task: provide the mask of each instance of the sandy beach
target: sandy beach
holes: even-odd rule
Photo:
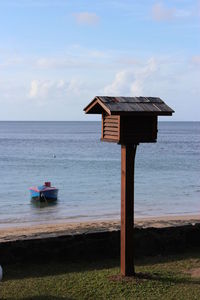
[[[0,242],[12,241],[19,240],[34,239],[67,235],[83,234],[96,232],[113,231],[120,229],[120,222],[121,221],[117,220],[107,221],[91,221],[89,222],[63,223],[47,224],[18,227],[0,228]],[[154,227],[158,228],[178,226],[200,223],[200,215],[186,215],[182,216],[173,216],[153,217],[139,218],[135,218],[135,226],[141,228]]]

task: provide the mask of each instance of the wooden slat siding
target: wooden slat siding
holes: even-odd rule
[[[109,130],[113,128],[113,129],[117,130],[115,129],[118,129],[118,125],[117,124],[111,125],[112,124],[103,123],[105,124],[104,127],[105,127]]]
[[[112,124],[117,124],[118,126],[118,120],[114,120],[113,118],[113,120],[109,120],[105,119],[104,122],[105,123],[109,124],[107,125]]]
[[[104,138],[102,138],[106,140],[107,139],[115,141],[118,141],[118,136],[108,135],[104,135]]]
[[[109,125],[113,126],[111,125],[117,125],[118,127],[118,121],[116,120],[106,120],[105,119],[104,124]]]
[[[116,122],[119,120],[115,119],[117,116],[109,116],[114,118],[110,119],[112,118],[105,118],[104,121],[107,122]]]
[[[105,120],[110,121],[117,121],[117,116],[108,115],[110,116],[106,116]]]
[[[121,124],[121,120],[120,122],[121,118],[122,117],[118,116],[118,141],[120,141],[120,134],[121,128],[120,130]]]
[[[118,117],[116,116],[108,116],[107,115],[106,120],[118,120]]]
[[[103,136],[102,140],[109,140],[115,142],[117,142],[119,139],[119,116],[109,116],[105,115],[103,119]]]
[[[118,121],[118,117],[117,116],[113,116],[109,115],[107,116],[106,114],[104,120],[111,120]]]
[[[101,128],[101,139],[103,139],[103,135],[104,125],[104,119],[105,115],[106,114],[102,113],[102,117]]]
[[[110,127],[114,126],[112,127],[118,127],[118,122],[116,121],[115,123],[114,121],[112,122],[104,121],[104,128],[106,126]]]
[[[118,131],[118,126],[116,127],[110,126],[106,126],[106,131],[110,131],[113,132],[118,133],[119,129]]]
[[[124,127],[123,123],[123,119],[124,119],[121,115],[120,118],[120,122],[119,135],[120,135],[119,139],[119,143],[122,144],[121,142],[123,142],[124,138],[123,139],[124,135],[124,132],[123,127]]]
[[[104,122],[111,122],[118,123],[118,116],[110,116],[112,115],[109,116],[105,115],[104,118]]]
[[[113,128],[118,129],[118,127],[119,127],[117,123],[111,123],[113,124],[109,123],[104,123],[104,128]]]
[[[118,123],[118,119],[116,117],[118,116],[113,116],[113,119],[109,119],[105,118],[104,120],[105,122],[109,122],[114,123],[112,122],[116,123],[114,122]],[[116,118],[116,119],[115,120],[115,118]]]
[[[112,123],[115,122],[113,123],[117,122],[118,124],[118,120],[117,116],[112,116],[113,118],[112,119],[107,117],[107,118],[104,119],[105,122],[110,122]]]
[[[107,135],[118,136],[118,130],[117,132],[105,129],[104,131],[104,135]]]
[[[116,117],[118,116],[113,116],[113,119],[109,119],[105,118],[104,120],[105,122],[109,122],[113,123],[114,121],[114,123],[119,121],[118,120]],[[115,120],[115,118],[116,118],[116,119]]]

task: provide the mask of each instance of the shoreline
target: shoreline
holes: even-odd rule
[[[20,240],[40,239],[45,238],[62,236],[67,235],[74,235],[101,232],[116,231],[120,230],[120,220],[96,220],[98,221],[71,222],[57,223],[26,226],[15,227],[15,226],[3,228],[0,228],[0,243],[4,242]],[[196,215],[182,215],[155,217],[151,217],[135,218],[135,227],[140,228],[147,228],[152,227],[156,228],[173,227],[181,226],[186,225],[195,225],[196,223],[200,223],[200,214]]]

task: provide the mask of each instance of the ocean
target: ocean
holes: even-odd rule
[[[15,226],[27,226],[48,223],[119,219],[120,215],[120,175],[121,147],[113,143],[100,142],[101,122],[0,122],[0,228]],[[196,214],[200,213],[200,122],[159,122],[158,142],[150,144],[140,144],[137,149],[135,171],[135,217],[142,217]],[[59,190],[59,200],[54,203],[38,203],[30,200],[29,187],[35,185],[40,185],[45,181],[51,181]]]

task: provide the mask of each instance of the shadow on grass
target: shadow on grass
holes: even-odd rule
[[[49,296],[34,296],[32,297],[16,298],[18,300],[62,300],[60,299],[64,300],[62,299],[67,300],[73,300],[73,298],[69,298],[65,297],[66,298],[61,297]],[[15,300],[15,298],[7,298],[6,300]]]
[[[161,263],[167,263],[179,261],[189,259],[199,259],[200,261],[200,248],[194,248],[196,249],[192,249],[192,251],[187,251],[179,253],[173,254],[166,254],[162,255],[148,256],[140,257],[135,259],[136,263],[140,265],[141,266],[148,266]]]
[[[19,264],[19,263],[7,266],[3,269],[4,275],[3,282],[16,279],[18,280],[28,278],[35,278],[49,276],[53,276],[60,275],[68,273],[80,273],[97,270],[108,269],[119,267],[119,260],[105,259],[106,260],[100,260],[96,261],[86,261],[80,260],[72,262],[67,261],[59,262],[54,262],[33,264],[29,263]]]
[[[158,281],[163,283],[178,284],[200,285],[200,279],[195,279],[185,278],[181,277],[181,278],[176,277],[175,278],[176,274],[168,272],[167,277],[165,274],[165,276],[155,272],[151,273],[143,273],[139,272],[134,275],[135,276],[129,277],[125,277],[121,275],[117,275],[109,276],[108,279],[113,282],[133,283],[141,283],[147,281]]]
[[[4,276],[3,281],[14,280],[14,279],[19,280],[27,278],[36,278],[48,276],[53,276],[65,274],[70,273],[80,273],[98,270],[116,268],[120,268],[120,263],[119,259],[99,259],[94,261],[82,260],[81,259],[74,261],[64,261],[44,263],[39,263],[35,264],[31,263],[21,263],[5,266],[4,271]],[[152,265],[174,262],[182,260],[191,259],[198,259],[200,262],[200,253],[194,252],[190,253],[175,255],[166,256],[146,257],[135,260],[135,265],[141,267],[148,267]],[[158,280],[164,282],[183,283],[200,284],[200,279],[195,279],[197,280],[186,278],[175,278],[176,275],[174,273],[170,273],[166,276],[158,273],[153,273],[145,274],[137,273],[134,278],[137,279],[145,280],[145,276],[150,280]],[[159,270],[162,271],[162,265]]]
[[[140,280],[148,280],[159,281],[163,283],[167,283],[182,284],[191,284],[191,285],[195,284],[200,285],[200,279],[194,279],[186,278],[180,277],[182,278],[174,277],[171,276],[173,275],[175,276],[175,274],[171,274],[172,273],[168,272],[168,276],[164,276],[158,273],[154,272],[155,273],[136,273],[136,278]]]

